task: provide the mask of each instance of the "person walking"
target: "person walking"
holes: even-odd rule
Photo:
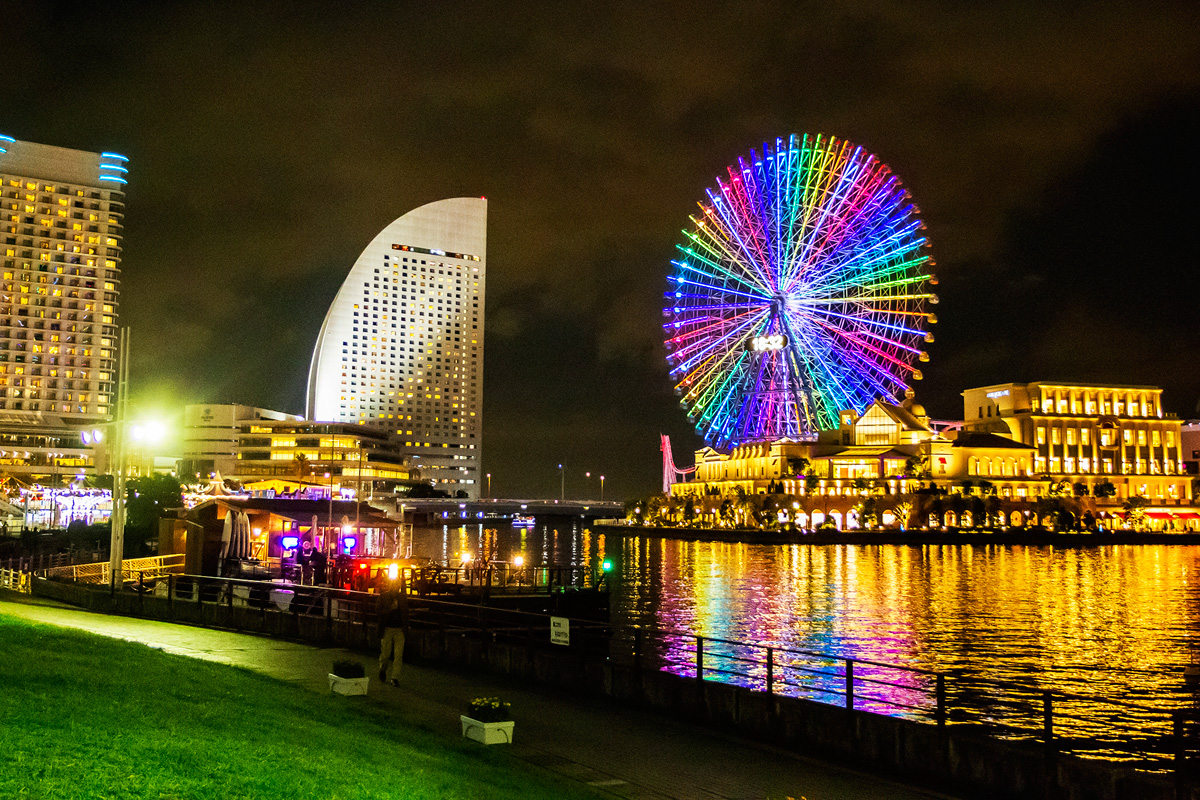
[[[405,636],[408,625],[407,596],[399,591],[382,594],[380,600],[379,628],[380,632],[380,656],[379,679],[394,686],[398,685],[399,672],[402,666]]]

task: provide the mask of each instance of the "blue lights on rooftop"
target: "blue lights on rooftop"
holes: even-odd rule
[[[120,175],[129,173],[125,164],[130,160],[125,156],[117,153],[103,152],[100,156],[100,161],[98,175],[98,180],[122,184],[127,184],[127,180]]]
[[[11,143],[16,141],[13,137],[1,134],[0,135],[0,153],[5,153],[8,151],[4,145],[7,143]]]

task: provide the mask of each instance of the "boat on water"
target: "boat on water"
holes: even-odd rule
[[[535,526],[536,522],[533,516],[518,515],[513,516],[511,524],[514,527],[523,527],[530,528]]]

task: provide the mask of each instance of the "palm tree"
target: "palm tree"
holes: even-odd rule
[[[306,474],[310,472],[311,467],[308,457],[302,452],[297,452],[295,456],[295,462],[296,466],[297,478],[302,481]]]

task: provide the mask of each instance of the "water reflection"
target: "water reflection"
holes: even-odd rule
[[[951,676],[957,702],[977,709],[976,720],[1001,715],[992,708],[999,696],[1027,700],[1032,708],[1043,688],[1081,695],[1072,709],[1091,727],[1130,721],[1129,713],[1087,702],[1087,698],[1136,701],[1166,708],[1192,699],[1182,693],[1182,668],[1200,661],[1200,646],[1194,634],[1200,618],[1200,594],[1196,582],[1200,546],[1130,545],[1061,549],[1033,546],[758,545],[637,538],[608,541],[569,521],[527,531],[476,526],[415,532],[414,553],[450,560],[456,547],[486,553],[491,546],[501,561],[521,552],[530,561],[593,567],[609,545],[619,554],[620,580],[612,600],[613,622],[642,624],[689,634],[939,671]],[[795,674],[794,692],[838,702],[836,692],[844,689],[843,664],[814,661],[826,674]],[[928,679],[909,676],[910,684],[886,677],[901,686],[876,688],[889,701],[907,702],[930,687]],[[681,635],[674,646],[679,671],[694,670],[694,639]],[[766,682],[765,668],[757,663],[740,682]],[[780,656],[798,666],[811,665],[804,659]]]

